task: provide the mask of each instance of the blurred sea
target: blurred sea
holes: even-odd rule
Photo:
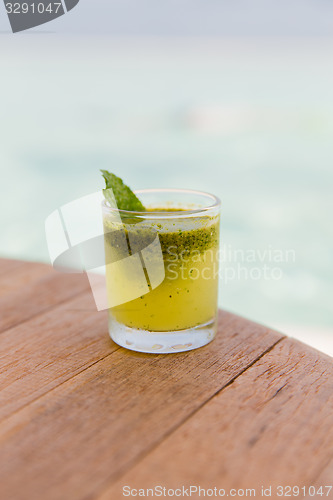
[[[181,187],[204,190],[218,195],[222,201],[222,242],[228,250],[228,259],[221,265],[236,272],[232,280],[221,279],[220,306],[293,335],[333,355],[332,267],[333,239],[332,217],[333,209],[333,41],[328,39],[164,39],[114,39],[106,37],[68,37],[53,35],[24,34],[8,38],[0,45],[1,75],[0,167],[1,171],[1,255],[16,258],[49,261],[44,232],[44,220],[51,212],[65,203],[100,189],[103,185],[98,169],[109,169],[122,176],[132,188],[159,187]],[[258,253],[269,250],[294,251],[295,259],[276,263],[260,258]],[[261,270],[264,264],[280,268],[279,279],[265,277],[259,272],[250,274],[254,266]],[[243,262],[237,249],[256,252],[255,262]],[[239,266],[246,269],[238,273]]]

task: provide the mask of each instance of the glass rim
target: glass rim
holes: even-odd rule
[[[173,210],[169,212],[151,211],[147,212],[137,211],[120,210],[117,208],[112,208],[104,198],[102,202],[102,206],[112,213],[116,212],[121,215],[135,217],[139,217],[147,219],[160,219],[185,218],[193,216],[199,216],[200,214],[204,214],[215,209],[219,209],[221,205],[220,199],[216,196],[207,192],[197,190],[177,188],[150,188],[135,190],[132,192],[137,195],[149,193],[183,193],[196,195],[210,198],[212,200],[212,204],[206,206],[201,208],[189,210],[184,209],[178,210]]]

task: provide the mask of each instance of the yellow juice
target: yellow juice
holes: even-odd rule
[[[219,214],[213,217],[203,215],[196,218],[186,217],[177,219],[125,220],[120,223],[104,217],[106,262],[111,264],[107,269],[107,286],[110,299],[110,307],[109,312],[116,321],[130,328],[161,332],[182,330],[209,323],[215,318],[217,305],[218,269]],[[154,212],[163,212],[163,209],[154,209]]]

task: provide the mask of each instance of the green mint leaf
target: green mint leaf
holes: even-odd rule
[[[106,187],[103,191],[104,196],[111,206],[114,206],[115,202],[116,202],[118,209],[121,210],[141,212],[145,211],[145,208],[141,202],[128,186],[126,186],[120,178],[113,174],[105,170],[101,170],[101,171],[106,183]],[[109,191],[111,187],[112,191]]]

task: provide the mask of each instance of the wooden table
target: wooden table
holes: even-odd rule
[[[0,500],[117,500],[123,498],[123,486],[134,488],[187,488],[191,486],[225,489],[225,496],[245,497],[241,490],[256,488],[256,498],[262,498],[261,486],[272,487],[271,498],[278,498],[277,486],[328,486],[333,484],[333,359],[280,333],[224,311],[220,313],[219,333],[214,342],[196,351],[165,355],[138,354],[119,347],[108,338],[106,312],[96,312],[85,275],[61,275],[47,265],[4,260],[0,261],[1,428]],[[323,488],[324,495],[317,494],[308,498],[327,498],[328,489]],[[190,498],[204,498],[196,492]]]

